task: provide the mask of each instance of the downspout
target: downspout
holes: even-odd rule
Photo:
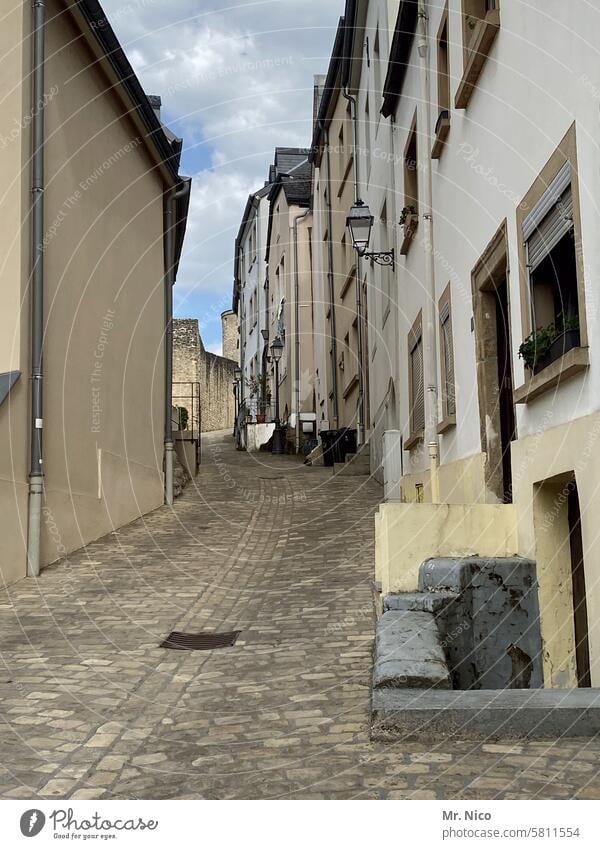
[[[358,393],[358,420],[357,447],[366,443],[365,412],[364,371],[363,351],[364,347],[363,332],[362,297],[361,289],[362,283],[362,257],[357,253],[355,290],[356,300],[358,363],[358,378],[359,382]],[[360,186],[358,157],[360,148],[358,138],[357,105],[356,98],[350,95],[345,84],[342,91],[343,97],[351,103],[354,143],[354,193],[356,203],[360,198]]]
[[[431,117],[428,24],[427,0],[422,0],[419,4],[419,30],[418,51],[420,59],[420,75],[421,101],[423,105],[423,140],[422,145],[425,155],[421,157],[423,164],[424,202],[423,216],[424,236],[424,259],[427,302],[425,314],[424,351],[424,373],[426,393],[426,407],[425,440],[430,460],[431,503],[440,503],[439,484],[439,440],[437,430],[438,414],[437,359],[435,272],[433,258],[432,184],[431,143]]]
[[[165,447],[165,503],[169,506],[173,505],[173,454],[174,450],[172,424],[172,389],[173,367],[173,287],[175,283],[174,209],[174,205],[178,199],[190,193],[190,183],[186,182],[181,188],[168,190],[166,197],[166,216],[165,249],[167,266],[165,276],[165,435],[164,439]]]
[[[28,577],[39,577],[42,502],[43,496],[43,447],[42,440],[43,418],[43,350],[44,280],[44,158],[45,132],[44,117],[45,57],[45,37],[46,9],[44,0],[33,0],[33,52],[32,71],[33,83],[32,92],[33,108],[32,131],[32,202],[31,341],[31,439],[28,514],[27,573]]]
[[[295,348],[296,352],[295,373],[295,405],[296,409],[295,424],[295,450],[298,455],[300,451],[300,340],[299,288],[298,239],[298,222],[308,216],[311,211],[310,206],[302,213],[294,217],[293,222],[294,248],[294,268],[295,280],[294,284],[295,296]]]
[[[337,342],[335,312],[335,295],[333,271],[333,224],[331,190],[331,168],[329,138],[329,133],[321,120],[319,126],[324,135],[326,148],[327,176],[328,234],[328,270],[327,274],[330,306],[330,319],[332,354],[332,384],[333,396],[334,430],[339,427],[338,381],[337,376]]]

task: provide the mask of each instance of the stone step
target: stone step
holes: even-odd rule
[[[440,592],[423,592],[391,594],[384,597],[383,602],[383,610],[410,611],[419,611],[436,614],[450,603],[456,600],[458,594],[448,591],[442,591]]]
[[[451,688],[451,680],[434,615],[428,612],[405,610],[389,610],[382,615],[377,625],[373,679],[373,688],[414,688],[419,689],[440,688],[447,689]]]
[[[424,690],[380,689],[373,691],[371,714],[371,740],[420,740],[426,742],[458,739],[467,741],[528,738],[556,740],[577,737],[593,737],[600,732],[600,688],[579,688],[570,690],[560,689],[521,690],[517,689],[446,691],[435,689]]]
[[[370,475],[370,464],[369,455],[362,453],[358,454],[347,454],[345,463],[335,463],[333,470],[335,475]]]

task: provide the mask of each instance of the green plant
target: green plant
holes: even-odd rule
[[[576,315],[565,315],[565,313],[560,313],[558,324],[561,333],[565,333],[571,331],[580,331],[580,326],[579,317]]]
[[[532,332],[521,344],[519,351],[519,357],[523,359],[526,367],[534,371],[536,366],[547,354],[552,344],[558,335],[555,325],[553,323],[543,327],[539,328]]]
[[[268,379],[268,374],[258,374],[247,379],[246,384],[250,392],[251,397],[265,398],[267,393]]]
[[[410,217],[417,214],[416,208],[412,205],[408,205],[403,208],[400,215],[399,224],[403,226],[408,223]]]
[[[179,430],[183,431],[187,429],[187,426],[189,418],[188,410],[182,406],[177,407],[178,412],[178,416]]]

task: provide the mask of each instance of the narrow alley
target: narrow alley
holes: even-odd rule
[[[1,593],[3,664],[0,689],[4,752],[0,789],[5,798],[356,798],[597,798],[600,788],[597,770],[600,741],[475,744],[370,743],[368,723],[372,644],[373,517],[382,492],[368,476],[333,477],[330,468],[306,468],[296,458],[236,452],[230,436],[220,433],[204,439],[202,472],[172,509],[164,507],[45,570],[40,579],[20,582]],[[158,647],[170,631],[235,631],[242,631],[234,647],[210,651],[176,651]]]

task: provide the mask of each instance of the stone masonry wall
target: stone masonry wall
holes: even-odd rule
[[[201,423],[201,431],[206,432],[233,428],[235,412],[235,403],[233,391],[234,370],[237,364],[232,360],[206,351],[199,330],[199,323],[197,319],[173,319],[173,405],[187,407],[190,418],[190,428],[192,414],[190,393],[190,386],[177,385],[181,383],[199,382],[199,388]],[[197,404],[194,413],[195,422],[199,419]]]

